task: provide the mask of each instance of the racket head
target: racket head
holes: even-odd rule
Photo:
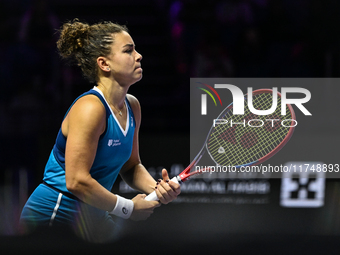
[[[281,94],[277,91],[277,105],[275,111],[269,115],[256,115],[250,112],[248,105],[248,93],[244,97],[244,115],[232,115],[233,103],[226,107],[217,119],[222,119],[228,121],[227,124],[221,124],[211,128],[205,145],[210,156],[217,166],[232,166],[238,168],[244,166],[257,165],[269,159],[282,149],[292,136],[296,125],[296,118],[295,113],[291,105],[286,104],[286,115],[281,115]],[[271,108],[273,100],[273,90],[269,89],[259,89],[252,92],[254,108],[258,110],[266,110]],[[245,125],[235,124],[230,126],[230,119],[235,123],[245,123]],[[262,124],[254,128],[256,122]],[[247,124],[251,121],[252,125]],[[286,124],[282,125],[283,121]]]

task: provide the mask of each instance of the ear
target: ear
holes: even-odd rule
[[[100,69],[105,72],[110,72],[110,70],[111,70],[109,65],[107,64],[106,59],[105,57],[98,57],[97,59],[97,63]]]

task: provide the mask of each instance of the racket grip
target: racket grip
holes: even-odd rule
[[[146,196],[145,199],[145,200],[150,201],[158,201],[159,200],[155,191],[153,191],[153,192]]]
[[[159,200],[157,196],[156,191],[153,191],[153,192],[149,194],[149,195],[145,197],[145,200],[150,201],[157,201]],[[172,178],[171,181],[175,182],[175,183],[179,184],[178,178],[176,176]]]

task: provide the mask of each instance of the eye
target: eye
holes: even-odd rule
[[[123,52],[131,54],[133,51],[133,49],[131,48],[128,49]]]

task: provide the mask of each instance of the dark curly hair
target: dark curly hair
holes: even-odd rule
[[[107,21],[91,25],[81,22],[77,18],[64,24],[59,31],[61,36],[57,42],[57,47],[62,58],[76,60],[77,65],[80,66],[84,76],[91,82],[98,82],[98,71],[97,58],[101,56],[108,56],[111,52],[111,46],[114,41],[112,34],[119,33],[124,31],[129,32],[126,26]]]

